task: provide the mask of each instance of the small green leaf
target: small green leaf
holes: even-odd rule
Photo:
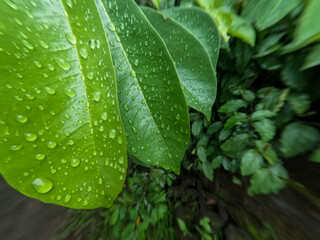
[[[244,9],[242,13],[242,16],[252,22],[255,22],[257,28],[261,31],[273,25],[279,21],[295,8],[300,2],[300,0],[292,0],[288,1],[284,0],[247,0],[244,5]]]
[[[239,134],[234,137],[232,137],[222,144],[220,147],[224,152],[227,156],[234,158],[241,158],[251,145],[250,139],[248,134]]]
[[[311,48],[310,52],[305,61],[301,69],[301,70],[305,70],[316,66],[319,65],[320,65],[320,44],[317,44],[317,45],[312,48]]]
[[[202,168],[205,175],[210,181],[213,181],[213,169],[211,165],[208,161],[202,163]]]
[[[153,4],[154,4],[157,9],[159,9],[160,5],[162,0],[151,0]]]
[[[214,158],[212,162],[212,168],[215,169],[219,168],[226,157],[222,156],[218,156]]]
[[[255,98],[255,93],[253,91],[249,90],[245,90],[241,92],[241,94],[244,100],[248,102],[250,102],[254,100]]]
[[[250,175],[254,173],[262,167],[263,163],[263,158],[256,150],[252,149],[250,149],[244,154],[241,160],[241,173],[243,176]]]
[[[276,116],[276,113],[272,111],[268,110],[257,110],[259,111],[255,111],[251,116],[251,119],[254,121],[263,120],[261,119],[268,118]]]
[[[252,177],[250,182],[251,184],[248,190],[248,191],[250,195],[257,194],[261,194],[278,193],[286,184],[285,180],[288,179],[288,174],[286,170],[283,166],[279,164],[276,164],[268,168],[264,168],[257,171],[256,172]]]
[[[150,8],[142,7],[144,13],[153,26],[158,32],[164,41],[175,63],[185,97],[189,106],[205,114],[209,120],[211,117],[211,109],[215,101],[216,95],[217,83],[215,73],[207,50],[197,38],[187,29],[182,25],[171,18],[167,18],[158,12],[155,11]]]
[[[188,231],[188,230],[184,221],[180,218],[177,219],[178,223],[178,224],[182,232],[184,232],[184,233]]]
[[[232,133],[232,130],[230,129],[222,129],[220,133],[218,139],[220,140],[218,141],[223,141],[230,137]]]
[[[219,121],[217,122],[215,122],[211,125],[210,126],[208,129],[207,133],[210,135],[217,132],[221,129],[223,128],[223,123]]]
[[[233,14],[232,19],[232,23],[228,31],[229,34],[242,40],[247,43],[253,47],[255,44],[256,37],[256,33],[250,22],[243,18],[235,14]]]
[[[240,99],[235,99],[237,100],[230,100],[228,101],[218,109],[218,112],[231,113],[237,112],[239,108],[245,107],[249,104],[247,102]]]
[[[271,165],[275,164],[278,160],[276,152],[273,149],[271,145],[272,144],[265,143],[262,141],[258,140],[254,142],[258,150],[268,162]]]
[[[301,115],[307,111],[310,107],[311,106],[311,102],[310,98],[308,94],[292,93],[288,96],[288,99],[287,99],[292,109],[297,115]]]
[[[232,117],[228,119],[224,125],[224,126],[225,129],[229,129],[236,125],[240,125],[245,122],[248,121],[248,117],[247,114],[243,113],[234,113],[236,114],[232,116]]]
[[[319,131],[315,128],[307,125],[295,122],[286,126],[282,131],[280,140],[281,144],[281,151],[285,157],[292,157],[309,151],[315,148],[320,141],[320,135]]]
[[[253,125],[255,129],[260,135],[262,139],[263,142],[267,142],[271,140],[272,140],[276,133],[276,127],[274,123],[270,120],[265,118],[257,122],[254,122]]]
[[[19,0],[15,1],[0,1],[0,30],[0,46],[5,51],[0,51],[0,80],[1,120],[7,128],[5,136],[0,141],[0,151],[2,158],[0,162],[0,171],[9,184],[24,194],[48,203],[52,203],[72,208],[88,208],[109,207],[123,187],[127,166],[127,152],[125,135],[121,119],[117,96],[117,88],[114,69],[103,23],[94,1],[79,0],[77,4],[67,1],[34,0],[31,4],[29,1]],[[94,27],[94,31],[85,31]],[[122,143],[117,142],[121,137]],[[89,12],[91,17],[86,17]]]
[[[319,148],[315,150],[310,157],[310,160],[314,162],[320,163],[320,148]]]
[[[206,162],[207,161],[206,156],[207,156],[206,151],[206,149],[202,146],[198,146],[197,149],[197,154],[199,158],[202,162]]]
[[[194,123],[193,121],[192,128],[192,134],[195,136],[199,136],[199,135],[201,132],[203,127],[202,120],[203,119],[200,119],[196,120]]]
[[[104,0],[98,3],[100,15],[103,20],[111,50],[116,72],[121,114],[127,136],[129,153],[146,164],[159,166],[179,173],[181,161],[188,144],[190,132],[188,110],[175,67],[171,57],[163,41],[144,15],[139,7],[131,0],[120,1],[116,0]],[[126,10],[130,8],[130,19]],[[108,14],[103,13],[105,8]]]

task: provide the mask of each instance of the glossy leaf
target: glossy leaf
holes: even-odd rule
[[[265,118],[261,120],[253,123],[253,126],[255,129],[260,135],[263,142],[267,142],[273,139],[276,133],[276,127],[274,123],[270,120],[266,118]]]
[[[186,150],[189,141],[190,129],[188,110],[177,73],[174,64],[164,43],[158,34],[150,24],[138,6],[131,0],[120,1],[116,0],[96,1],[106,30],[116,72],[118,84],[118,92],[122,119],[126,131],[128,143],[128,150],[133,156],[150,165],[156,165],[179,173],[181,160]]]
[[[118,106],[116,80],[106,36],[96,7],[93,1],[78,0],[76,5],[73,1],[57,1],[41,0],[28,1],[0,1],[0,62],[0,100],[0,125],[2,129],[0,140],[0,171],[10,185],[26,195],[49,203],[53,203],[73,208],[93,208],[110,206],[123,187],[127,165],[126,154],[126,141]]]
[[[248,190],[249,194],[259,194],[278,193],[280,189],[281,189],[285,186],[286,182],[284,181],[288,179],[288,174],[286,170],[283,166],[279,164],[275,164],[269,168],[264,168],[257,171],[252,177],[250,181],[251,185],[249,189]]]
[[[303,13],[300,18],[298,24],[294,33],[294,36],[293,41],[283,48],[283,52],[286,53],[294,51],[320,39],[320,27],[319,29],[320,16],[318,11],[320,8],[320,1],[318,0],[311,0],[307,2],[307,3]]]
[[[320,44],[319,44],[311,48],[310,52],[305,61],[302,67],[302,70],[306,70],[306,69],[314,67],[320,65]]]
[[[282,132],[280,141],[282,146],[281,149],[285,157],[292,157],[309,151],[314,149],[318,145],[320,141],[320,133],[316,128],[296,122],[288,125],[284,128]]]
[[[233,14],[232,17],[232,23],[228,31],[231,35],[240,39],[247,43],[253,47],[255,45],[256,35],[255,31],[250,22],[246,20],[246,19],[235,14]]]
[[[161,11],[165,17],[169,17],[173,19],[182,25],[196,37],[202,44],[207,50],[213,66],[214,70],[215,70],[217,63],[219,54],[220,42],[220,36],[216,25],[212,18],[204,11],[200,8],[194,7],[184,8],[186,7],[176,7],[165,10]]]
[[[144,7],[143,10],[148,19],[163,39],[175,63],[180,80],[182,84],[182,88],[187,102],[189,106],[205,114],[205,115],[209,120],[211,116],[211,109],[214,103],[216,97],[217,81],[208,52],[198,39],[189,31],[176,21],[170,18],[166,18],[160,13],[148,8]]]
[[[241,173],[243,176],[250,175],[254,173],[262,167],[263,163],[263,158],[259,153],[259,152],[253,149],[250,149],[244,154],[241,160]]]
[[[261,31],[273,25],[279,21],[284,17],[296,7],[297,7],[301,0],[289,0],[291,1],[283,0],[247,0],[244,6],[244,9],[242,13],[242,16],[252,22],[255,22],[256,27]]]
[[[152,2],[155,6],[158,10],[159,9],[161,2],[161,0],[152,0]]]

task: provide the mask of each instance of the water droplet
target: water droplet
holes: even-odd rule
[[[21,149],[22,147],[22,145],[20,144],[15,144],[17,145],[12,145],[9,149],[13,151],[17,151]]]
[[[93,100],[98,102],[99,101],[101,97],[101,93],[99,92],[94,92],[93,95]]]
[[[73,158],[70,162],[70,166],[73,167],[78,167],[80,164],[80,160],[76,158]]]
[[[74,145],[75,141],[71,139],[68,141],[68,145],[70,146]]]
[[[81,56],[85,59],[88,57],[88,52],[86,48],[82,47],[83,48],[80,48],[79,52]]]
[[[119,136],[118,139],[118,143],[121,144],[123,143],[123,140],[121,136]]]
[[[70,33],[69,33],[65,35],[67,39],[70,43],[75,45],[77,43],[76,36],[74,34]]]
[[[120,157],[119,159],[119,163],[122,164],[124,163],[124,157]]]
[[[48,143],[47,141],[47,147],[51,149],[55,148],[57,144],[55,144],[57,143],[53,141],[49,141]]]
[[[66,0],[66,4],[71,8],[72,8],[72,1],[70,0]]]
[[[5,3],[8,3],[6,4],[12,8],[12,9],[17,10],[18,10],[18,8],[16,4],[15,4],[10,0],[5,0]]]
[[[109,159],[108,157],[105,161],[105,165],[108,166],[109,164]]]
[[[64,199],[65,204],[66,203],[70,201],[71,199],[71,195],[69,194],[67,194]]]
[[[18,121],[20,123],[26,123],[28,121],[28,117],[27,117],[23,115],[17,115],[16,117],[16,121]]]
[[[96,46],[94,38],[93,40],[92,38],[89,42],[89,44],[91,48],[91,49],[95,49]]]
[[[24,137],[26,138],[24,139],[30,142],[32,142],[36,140],[37,139],[37,135],[32,133],[26,133]]]
[[[137,58],[134,62],[134,65],[137,66],[138,66],[139,62],[139,60]]]
[[[47,94],[52,95],[56,93],[56,92],[53,88],[49,87],[44,87],[44,90]]]
[[[34,46],[32,45],[27,41],[23,39],[22,42],[24,46],[31,50],[35,49],[34,48]]]
[[[40,153],[41,154],[36,154],[35,156],[35,160],[36,159],[40,161],[44,159],[45,157],[45,155]]]
[[[113,23],[109,22],[107,24],[107,28],[111,31],[115,32],[115,27]]]
[[[127,110],[128,112],[129,108],[127,104],[123,104],[123,108],[126,112]]]
[[[89,203],[89,201],[88,200],[84,200],[83,205],[83,206],[87,206]]]
[[[43,67],[42,66],[40,62],[36,61],[34,61],[34,65],[39,68]]]
[[[75,97],[76,95],[76,94],[75,90],[74,90],[70,88],[65,90],[66,95],[70,97],[71,98]]]
[[[131,77],[135,78],[136,77],[136,73],[133,69],[130,74]]]
[[[100,177],[98,182],[100,185],[104,182],[103,181]]]
[[[45,193],[49,192],[52,188],[53,186],[53,182],[50,180],[46,178],[40,177],[42,178],[36,178],[32,183],[32,185],[37,192],[42,194]]]
[[[57,57],[54,58],[54,59],[58,66],[62,68],[63,70],[68,71],[71,69],[71,66],[69,62],[61,58]]]
[[[101,115],[101,118],[106,121],[107,119],[107,112],[103,112]]]
[[[115,129],[111,129],[109,132],[109,137],[112,139],[114,139],[116,135],[116,130]]]
[[[49,47],[49,45],[43,41],[41,39],[39,42],[42,47],[46,49],[50,48]]]

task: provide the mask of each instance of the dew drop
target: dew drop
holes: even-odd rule
[[[49,47],[49,45],[45,42],[41,40],[39,42],[42,47],[46,49],[50,48]]]
[[[99,101],[101,97],[101,93],[99,92],[94,92],[93,95],[93,100],[97,102]]]
[[[115,32],[115,27],[113,23],[109,22],[107,24],[107,28],[111,31]]]
[[[123,164],[124,162],[124,157],[120,157],[119,160],[119,164]]]
[[[76,95],[76,94],[75,90],[74,90],[70,88],[65,90],[66,95],[70,97],[71,98],[75,97]]]
[[[42,66],[40,62],[36,61],[33,62],[36,67],[41,68]]]
[[[13,2],[9,0],[5,0],[5,3],[13,9],[15,10],[19,10],[18,9],[17,5],[13,3]]]
[[[57,145],[56,142],[52,141],[48,141],[50,142],[47,142],[47,147],[51,149],[54,149],[56,146]]]
[[[114,139],[116,135],[116,130],[115,129],[111,129],[109,132],[109,137],[112,139]]]
[[[70,201],[71,199],[71,195],[69,194],[67,194],[64,199],[65,204],[66,203]]]
[[[40,161],[44,159],[45,157],[45,155],[40,153],[41,154],[36,154],[35,156],[35,160],[36,159]]]
[[[107,119],[107,112],[103,112],[101,115],[101,118],[106,121]]]
[[[37,135],[32,133],[26,133],[24,136],[25,140],[31,142],[35,141],[37,139]]]
[[[44,91],[48,94],[50,95],[54,95],[56,92],[53,88],[49,87],[44,87]]]
[[[70,162],[70,166],[76,168],[74,167],[78,167],[80,164],[80,160],[76,158],[73,158]]]
[[[32,183],[33,188],[39,193],[41,193],[41,194],[49,192],[52,188],[53,186],[53,182],[50,180],[46,178],[40,177],[42,178],[36,178]]]
[[[85,59],[88,57],[88,52],[86,48],[82,47],[83,48],[80,48],[79,52],[81,56]]]
[[[22,145],[20,144],[15,144],[17,145],[12,145],[9,149],[13,151],[17,151],[21,149],[22,147]]]
[[[66,0],[66,4],[71,8],[72,8],[72,0]]]
[[[20,123],[26,123],[28,121],[28,117],[27,117],[23,115],[17,115],[16,117],[16,121],[18,121]]]
[[[121,144],[123,143],[123,140],[121,136],[119,136],[118,139],[118,143]]]
[[[70,33],[69,33],[65,35],[67,40],[72,44],[74,44],[74,46],[77,42],[76,37],[74,34]]]
[[[57,57],[54,58],[54,59],[58,66],[63,69],[63,70],[68,71],[71,69],[71,66],[69,62],[61,58]]]

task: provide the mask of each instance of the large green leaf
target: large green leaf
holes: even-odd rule
[[[155,165],[178,172],[180,171],[180,164],[188,144],[190,131],[188,110],[177,73],[171,57],[164,43],[158,34],[150,24],[138,6],[131,0],[119,1],[115,0],[101,1],[96,0],[98,8],[106,30],[116,71],[118,86],[118,92],[122,117],[128,140],[128,151],[135,157],[148,164]]]
[[[318,44],[312,48],[311,49],[309,54],[305,60],[305,61],[301,69],[303,70],[314,67],[318,65],[320,65],[320,44]]]
[[[165,17],[169,17],[177,21],[192,33],[202,44],[206,48],[211,59],[215,71],[217,63],[219,54],[220,42],[220,36],[217,28],[215,23],[211,17],[204,11],[200,8],[196,7],[176,7],[165,10],[161,11]]]
[[[217,84],[215,73],[212,66],[210,58],[206,49],[201,43],[193,34],[180,24],[171,18],[165,18],[162,14],[144,6],[143,10],[148,19],[163,39],[175,63],[182,85],[183,91],[189,106],[205,114],[209,120],[211,116],[211,110],[215,100]]]
[[[2,157],[0,163],[0,170],[9,184],[24,194],[44,201],[74,208],[93,208],[110,206],[123,187],[127,165],[126,154],[126,141],[118,105],[116,80],[106,36],[94,1],[78,0],[77,3],[68,0],[62,1],[38,0],[28,1],[19,0],[13,1],[0,1],[0,84],[0,127],[0,153]]]
[[[291,1],[285,0],[247,0],[245,3],[243,13],[242,11],[242,16],[249,20],[251,22],[255,22],[256,27],[261,31],[271,26],[279,21],[284,17],[298,5],[302,1],[298,0],[289,0]]]
[[[298,24],[294,33],[294,36],[293,41],[283,48],[283,52],[286,53],[294,51],[320,39],[320,28],[318,23],[320,22],[320,17],[319,13],[320,5],[320,1],[318,0],[311,0],[309,1],[308,1],[303,13],[299,20]]]

